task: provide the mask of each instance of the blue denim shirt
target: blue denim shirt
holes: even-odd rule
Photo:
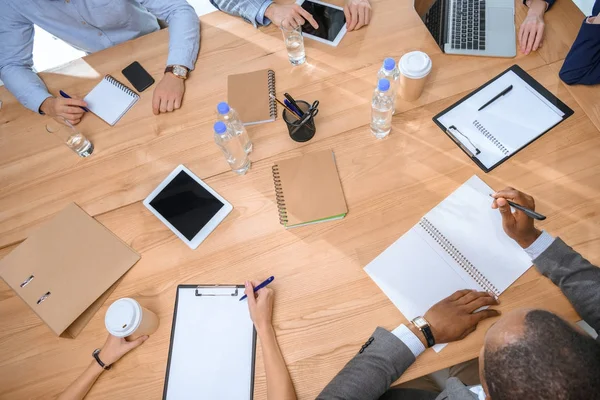
[[[169,52],[167,65],[177,64],[193,69],[198,54],[200,33],[198,18],[193,8],[184,0],[0,0],[0,78],[11,93],[25,106],[38,113],[41,103],[50,96],[42,80],[32,71],[33,61],[32,55],[34,31],[34,24],[75,47],[88,53],[95,52],[160,29],[157,18],[166,22],[169,26]]]

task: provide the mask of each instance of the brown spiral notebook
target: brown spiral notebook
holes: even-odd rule
[[[250,125],[275,121],[277,114],[277,105],[275,100],[270,98],[270,94],[275,95],[275,72],[267,69],[248,73],[232,75],[228,77],[228,104],[237,111],[244,125]]]
[[[280,223],[287,228],[296,227],[345,218],[348,211],[335,161],[335,155],[331,149],[281,161],[272,167],[275,186],[277,204],[279,213]]]

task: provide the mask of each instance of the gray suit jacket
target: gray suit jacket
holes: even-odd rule
[[[226,13],[236,16],[241,17],[248,22],[252,24],[256,27],[257,25],[256,18],[265,0],[210,0],[211,3],[218,9]]]
[[[317,398],[317,400],[422,400],[475,400],[478,398],[459,380],[451,377],[447,382],[446,389],[441,393],[437,393],[406,389],[390,389],[391,384],[398,379],[415,360],[414,356],[405,344],[395,336],[383,328],[377,328],[372,336],[365,344],[361,350],[338,374],[328,385]],[[582,318],[598,332],[600,332],[600,268],[593,265],[564,243],[560,238],[556,238],[552,245],[533,262],[540,272],[557,284]]]

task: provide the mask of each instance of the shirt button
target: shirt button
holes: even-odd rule
[[[86,22],[85,21],[81,21],[82,26],[83,25],[86,25]]]
[[[70,0],[65,0],[65,3],[70,3]]]
[[[98,36],[102,36],[102,33],[100,32],[98,32]]]

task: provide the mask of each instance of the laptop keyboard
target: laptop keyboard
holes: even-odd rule
[[[427,13],[424,20],[426,26],[430,32],[434,37],[437,43],[443,45],[444,35],[442,23],[442,16],[443,12],[442,7],[444,2],[440,0],[433,5]]]
[[[453,49],[472,50],[485,50],[485,44],[486,40],[485,33],[485,0],[452,0],[453,8],[451,46]]]

